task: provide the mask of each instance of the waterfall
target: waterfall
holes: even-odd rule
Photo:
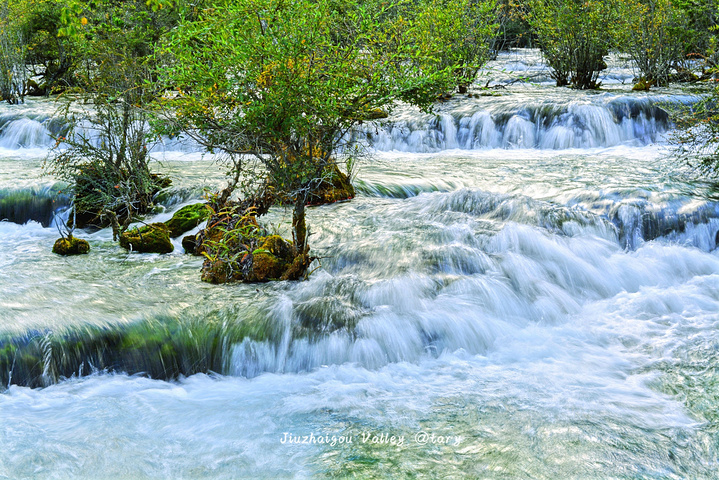
[[[662,140],[661,136],[671,127],[668,115],[659,105],[666,103],[685,103],[696,101],[695,97],[642,97],[608,96],[589,103],[586,99],[547,104],[541,100],[531,100],[523,105],[499,100],[495,106],[487,99],[462,99],[445,107],[437,117],[405,114],[378,127],[372,127],[355,133],[355,138],[364,136],[372,147],[379,151],[434,152],[449,149],[536,148],[550,150],[609,147],[620,145],[645,145]]]

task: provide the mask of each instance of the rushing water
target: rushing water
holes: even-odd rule
[[[501,96],[455,99],[440,107],[437,118],[403,110],[387,124],[355,134],[369,139],[377,154],[360,164],[353,201],[308,209],[312,249],[324,258],[308,282],[214,286],[199,281],[201,259],[184,255],[178,241],[172,255],[128,254],[113,243],[109,231],[79,233],[93,246],[89,256],[62,258],[49,252],[58,234],[51,220],[67,206],[62,184],[41,175],[43,157],[54,143],[36,132],[62,130],[43,101],[2,110],[0,130],[0,216],[0,269],[0,478],[547,478],[719,478],[719,259],[716,248],[719,208],[713,185],[696,181],[665,154],[663,136],[671,128],[661,105],[692,100],[674,91],[637,95],[621,84],[630,76],[621,65],[605,75],[609,88],[598,94],[517,83],[499,90]],[[165,209],[152,218],[165,221],[180,206],[200,200],[203,188],[221,185],[223,169],[209,158],[171,146],[157,156],[175,184],[158,199]],[[501,57],[499,64],[538,78],[543,68],[532,52]],[[277,208],[266,219],[282,231],[291,214]]]

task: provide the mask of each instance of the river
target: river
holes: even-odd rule
[[[58,233],[54,223],[69,201],[60,182],[42,174],[42,162],[54,143],[47,134],[62,129],[46,100],[0,107],[0,217],[0,277],[0,478],[87,478],[96,479],[189,478],[619,478],[644,479],[719,478],[719,256],[716,249],[719,214],[717,191],[670,157],[665,140],[672,128],[663,107],[694,100],[675,88],[631,93],[631,68],[615,58],[598,93],[553,88],[536,51],[503,53],[483,75],[494,77],[493,96],[457,97],[439,106],[435,117],[403,108],[385,124],[355,133],[369,142],[372,155],[359,161],[353,201],[307,209],[311,248],[323,259],[308,281],[216,286],[200,282],[201,258],[185,255],[178,240],[171,255],[127,253],[113,242],[109,231],[75,233],[91,243],[90,255],[64,258],[50,252]],[[224,169],[209,157],[172,144],[156,149],[157,169],[174,179],[153,219],[164,221],[181,206],[201,200],[203,188],[222,185]],[[290,212],[274,208],[266,220],[286,235]]]

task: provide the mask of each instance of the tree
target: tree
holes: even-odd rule
[[[613,32],[618,22],[616,4],[614,0],[528,0],[526,19],[538,37],[541,49],[552,71],[551,75],[556,81],[557,86],[571,85],[579,89],[594,89],[600,85],[597,81],[599,72],[607,67],[604,59],[613,43]]]
[[[673,146],[672,153],[677,160],[690,166],[701,176],[716,177],[719,173],[719,87],[714,87],[704,99],[693,105],[681,107],[673,107],[672,116],[677,128],[675,132],[670,138],[670,142]]]
[[[294,246],[301,255],[308,251],[305,205],[309,196],[320,184],[330,168],[337,166],[338,156],[350,154],[351,130],[359,124],[384,115],[393,109],[397,101],[405,101],[428,111],[438,94],[456,83],[455,70],[462,65],[443,64],[440,59],[447,48],[435,30],[427,30],[428,7],[408,8],[409,2],[309,0],[249,0],[241,2],[226,1],[196,13],[197,19],[183,22],[170,36],[166,51],[171,61],[162,67],[162,75],[167,85],[175,88],[175,94],[166,98],[168,125],[194,138],[211,151],[224,153],[232,159],[234,180],[243,182],[247,195],[271,185],[273,196],[293,205],[292,231]]]
[[[17,23],[13,21],[14,12],[7,0],[0,4],[0,99],[4,100],[11,104],[19,103],[23,101],[26,91],[26,86],[28,74],[26,62],[27,48],[23,34]]]
[[[426,0],[417,17],[419,31],[431,32],[434,37],[444,39],[444,48],[440,53],[440,68],[453,67],[459,93],[466,93],[468,86],[473,83],[479,70],[490,59],[490,45],[497,28],[497,4],[495,0]]]
[[[685,15],[687,22],[684,28],[685,35],[683,45],[685,49],[684,53],[689,54],[700,54],[716,48],[711,44],[716,40],[712,32],[719,24],[719,3],[715,0],[673,0],[672,4]]]
[[[620,49],[630,54],[640,72],[642,84],[648,87],[652,85],[663,86],[668,84],[672,68],[677,68],[684,56],[685,46],[685,35],[687,24],[685,15],[668,0],[626,0],[621,5],[621,27],[618,31]]]
[[[151,173],[148,149],[151,133],[148,122],[148,106],[160,93],[154,78],[154,48],[166,23],[160,18],[173,12],[157,12],[139,0],[120,3],[109,1],[95,3],[94,10],[80,10],[79,24],[70,23],[61,33],[73,37],[81,61],[75,73],[76,87],[63,93],[61,112],[70,126],[47,161],[47,170],[71,183],[74,193],[74,206],[78,225],[113,226],[115,236],[120,235],[137,216],[146,213],[152,205],[152,196],[167,183]]]

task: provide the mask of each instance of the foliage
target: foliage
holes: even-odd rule
[[[372,118],[377,109],[391,111],[398,99],[430,110],[437,93],[445,91],[456,82],[455,70],[462,65],[442,64],[441,55],[446,49],[437,29],[429,29],[427,5],[404,2],[303,0],[292,2],[277,0],[249,0],[242,2],[219,2],[213,7],[196,12],[196,18],[184,21],[170,36],[166,51],[171,59],[162,69],[166,85],[176,87],[176,94],[167,98],[166,105],[171,127],[196,139],[211,151],[223,152],[232,158],[235,178],[242,176],[245,192],[256,192],[268,184],[273,185],[275,197],[293,205],[293,238],[299,253],[308,251],[304,208],[310,195],[321,184],[340,152],[348,152],[348,134],[353,127]]]
[[[675,108],[672,113],[677,129],[669,139],[673,146],[673,154],[677,159],[693,168],[699,175],[715,177],[719,176],[719,87],[714,87],[709,95],[699,102],[695,104],[681,108]]]
[[[155,43],[162,34],[158,14],[146,6],[144,1],[118,3],[112,2],[99,3],[96,10],[88,11],[81,21],[85,33],[74,37],[83,59],[75,74],[78,86],[64,94],[61,112],[71,127],[65,138],[58,139],[57,147],[48,159],[47,170],[72,183],[75,195],[74,206],[82,223],[112,224],[117,238],[138,215],[148,212],[152,202],[152,197],[163,185],[163,181],[151,173],[149,165],[148,142],[150,132],[146,107],[159,95],[158,86],[153,77],[154,66],[152,56]],[[79,97],[85,101],[81,105],[78,101]]]
[[[490,59],[490,42],[495,33],[498,26],[495,22],[497,5],[495,0],[426,0],[425,6],[420,11],[417,17],[418,32],[431,32],[434,36],[444,39],[444,47],[440,53],[440,68],[454,68],[455,80],[460,93],[465,93],[469,85],[473,83],[480,68]]]
[[[28,95],[48,95],[74,84],[73,73],[79,59],[75,41],[65,36],[59,35],[62,24],[61,16],[65,3],[57,0],[19,0],[15,21],[27,42],[27,63],[34,79],[28,83]]]
[[[11,104],[21,103],[25,96],[28,73],[26,65],[27,47],[22,31],[18,27],[16,23],[12,21],[13,11],[10,7],[7,0],[0,4],[0,98]]]
[[[528,0],[527,5],[526,19],[538,37],[542,51],[552,71],[551,76],[556,80],[557,86],[571,85],[580,89],[593,89],[599,87],[598,78],[599,72],[607,67],[603,57],[608,54],[613,41],[613,32],[618,22],[615,0]]]
[[[684,56],[684,40],[686,29],[686,19],[682,12],[674,7],[671,0],[625,0],[621,5],[621,27],[618,31],[620,48],[631,56],[639,70],[643,82],[648,85],[664,86],[668,83],[671,69],[678,66]]]
[[[490,50],[495,54],[499,51],[514,47],[522,48],[527,47],[531,48],[536,41],[535,35],[526,20],[523,7],[524,3],[522,0],[497,0],[495,21],[498,25],[497,32],[491,40]]]
[[[712,46],[714,35],[711,31],[719,25],[719,3],[715,0],[673,0],[672,3],[677,9],[681,11],[686,19],[686,24],[683,26],[685,35],[683,40],[684,54],[702,54],[716,48]]]

